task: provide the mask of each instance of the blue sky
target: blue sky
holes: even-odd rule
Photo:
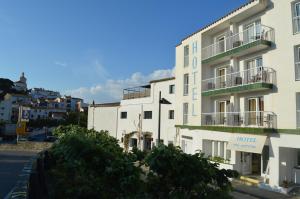
[[[172,73],[175,61],[175,46],[186,36],[229,12],[248,0],[212,0],[208,1],[200,0],[43,0],[2,0],[0,4],[0,76],[14,80],[18,79],[20,74],[23,70],[27,78],[29,87],[42,87],[81,97],[90,102],[93,98],[97,102],[115,101],[119,99],[123,87],[142,84],[152,78],[158,78],[168,76]]]

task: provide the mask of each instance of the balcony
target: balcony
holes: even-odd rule
[[[225,75],[212,78],[208,79],[202,81],[202,96],[208,96],[227,95],[233,93],[239,93],[252,91],[265,90],[272,89],[275,83],[276,73],[272,68],[262,67],[257,67],[242,71],[231,73]]]
[[[150,97],[151,86],[149,85],[144,85],[146,86],[141,86],[137,87],[129,88],[123,90],[123,100],[134,99],[139,98]]]
[[[233,56],[242,56],[246,54],[253,53],[253,52],[265,49],[271,46],[274,39],[274,31],[272,28],[262,25],[256,25],[241,32],[225,37],[224,40],[217,42],[202,49],[202,64],[214,64],[229,60]]]
[[[276,128],[277,126],[276,120],[277,122],[276,116],[273,112],[263,111],[247,111],[245,112],[225,112],[203,113],[202,116],[202,125],[205,126],[221,126],[238,127],[269,128]]]
[[[295,67],[296,77],[296,81],[300,81],[300,62],[296,62],[298,63],[295,63]]]

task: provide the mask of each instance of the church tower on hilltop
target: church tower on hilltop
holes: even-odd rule
[[[18,91],[27,91],[27,77],[26,79],[25,75],[23,71],[20,77],[19,81],[14,82],[14,88]]]

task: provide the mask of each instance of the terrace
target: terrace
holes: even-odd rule
[[[123,100],[133,99],[140,98],[150,97],[151,93],[150,90],[151,92],[151,85],[144,85],[146,86],[141,86],[137,87],[129,88],[123,90]]]

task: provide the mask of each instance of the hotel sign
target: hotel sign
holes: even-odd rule
[[[227,148],[231,150],[238,151],[246,152],[255,153],[261,154],[266,140],[267,136],[252,135],[242,134],[233,134],[229,141]]]

